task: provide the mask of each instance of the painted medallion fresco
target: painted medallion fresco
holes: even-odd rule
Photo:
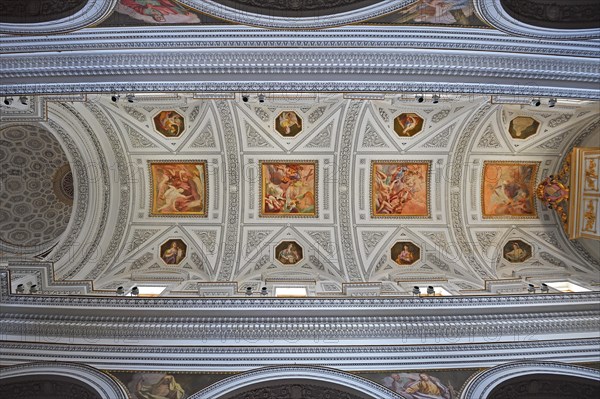
[[[160,256],[163,261],[168,265],[177,265],[186,257],[187,253],[187,246],[183,240],[179,239],[170,239],[163,243],[160,247]]]
[[[408,241],[401,241],[394,244],[391,249],[391,259],[395,262],[400,265],[410,265],[420,260],[421,254],[420,248],[413,243]]]

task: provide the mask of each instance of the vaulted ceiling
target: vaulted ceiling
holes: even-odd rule
[[[310,295],[409,295],[414,285],[439,285],[451,294],[522,293],[529,282],[569,280],[598,285],[599,258],[586,244],[568,240],[557,216],[535,198],[535,187],[546,177],[559,172],[570,150],[577,145],[597,146],[600,133],[598,102],[597,29],[547,29],[512,20],[497,1],[458,2],[438,16],[429,1],[297,1],[265,18],[268,2],[190,0],[161,4],[183,19],[175,21],[149,13],[148,3],[96,0],[73,9],[73,17],[35,24],[28,21],[0,23],[0,31],[11,34],[75,32],[35,37],[3,35],[3,79],[0,89],[12,101],[2,106],[2,161],[3,181],[0,246],[14,283],[38,284],[52,293],[113,293],[118,286],[166,286],[165,295],[242,295],[249,286],[253,291],[283,283],[307,287]],[[364,25],[318,31],[314,29],[359,22]],[[267,27],[273,30],[236,26],[232,23]],[[34,146],[44,139],[48,153]]]

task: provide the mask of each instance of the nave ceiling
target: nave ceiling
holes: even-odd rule
[[[93,294],[111,293],[119,286],[164,286],[166,295],[198,295],[199,283],[206,295],[243,295],[248,286],[255,291],[280,285],[307,287],[310,295],[409,295],[413,285],[438,285],[453,294],[473,294],[485,292],[523,293],[528,283],[571,279],[587,286],[597,284],[598,261],[578,244],[568,241],[554,213],[535,199],[534,188],[545,177],[558,172],[570,147],[599,138],[597,102],[559,102],[556,107],[493,103],[488,96],[444,95],[438,104],[416,102],[414,95],[386,95],[377,100],[351,100],[340,94],[269,95],[262,104],[257,97],[207,100],[180,94],[138,96],[132,104],[123,98],[114,103],[107,94],[47,102],[47,121],[2,124],[3,136],[24,128],[32,135],[44,130],[63,145],[73,172],[74,188],[73,213],[67,229],[51,250],[8,257],[15,283],[47,285],[42,276],[55,275],[49,294],[89,290],[82,281],[93,281]],[[512,173],[519,175],[519,194],[531,199],[532,209],[502,210],[497,206],[511,189],[504,180]],[[383,204],[385,190],[393,191],[394,178],[403,189],[404,199]],[[33,280],[26,273],[34,260],[51,264]],[[191,180],[180,178],[183,169]]]

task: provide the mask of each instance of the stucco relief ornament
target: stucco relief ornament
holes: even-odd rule
[[[551,175],[547,177],[537,186],[536,193],[537,198],[550,209],[554,209],[558,214],[564,227],[566,228],[568,218],[564,207],[569,197],[569,188],[562,183],[559,178]]]

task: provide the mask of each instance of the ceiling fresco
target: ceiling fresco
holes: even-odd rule
[[[39,122],[65,145],[64,138],[69,134],[77,150],[68,152],[76,179],[73,218],[57,246],[41,258],[51,262],[56,281],[90,280],[96,293],[113,291],[120,286],[158,285],[165,288],[163,295],[197,295],[199,284],[234,283],[233,296],[279,282],[306,286],[313,295],[341,295],[356,283],[374,283],[378,295],[407,295],[414,285],[434,282],[452,294],[477,293],[495,281],[496,293],[522,292],[525,278],[572,278],[594,283],[599,261],[568,241],[554,212],[535,200],[535,186],[559,169],[568,149],[587,136],[599,135],[597,105],[591,102],[559,103],[556,107],[490,103],[490,97],[443,96],[437,104],[416,101],[414,95],[387,95],[380,100],[347,100],[340,94],[316,94],[308,96],[270,96],[262,103],[256,99],[204,100],[181,94],[138,97],[135,102],[112,101],[109,95],[90,96],[82,102],[48,102],[48,122]],[[512,134],[516,118],[536,122],[536,132],[525,139]],[[414,135],[398,135],[397,120],[412,114],[420,130]]]

